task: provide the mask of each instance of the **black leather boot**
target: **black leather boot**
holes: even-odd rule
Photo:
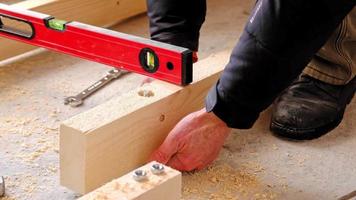
[[[356,90],[356,77],[345,86],[338,86],[325,83],[306,75],[302,75],[287,89],[276,99],[270,127],[271,131],[278,136],[286,137],[291,139],[304,140],[317,138],[325,134],[336,127],[342,120],[346,105],[351,101]]]

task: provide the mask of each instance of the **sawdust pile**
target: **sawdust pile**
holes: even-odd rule
[[[255,165],[252,173],[244,167],[236,169],[227,164],[216,164],[203,171],[194,173],[188,173],[183,176],[183,194],[182,200],[201,200],[205,199],[214,200],[231,200],[244,199],[267,200],[276,199],[276,194],[270,190],[260,189],[264,187],[260,182],[255,172],[263,169],[259,166]]]
[[[59,146],[58,142],[58,125],[59,121],[57,116],[60,114],[60,110],[56,108],[49,109],[47,108],[43,111],[48,118],[33,116],[31,111],[21,116],[15,107],[14,112],[2,115],[0,113],[0,145],[4,148],[0,153],[0,157],[5,158],[7,164],[0,162],[0,171],[8,169],[5,174],[0,174],[5,177],[7,196],[0,200],[25,199],[37,199],[32,195],[41,191],[45,191],[48,185],[55,185],[57,181],[54,181],[50,178],[58,174],[58,163],[57,159]]]
[[[5,196],[5,197],[0,198],[2,200],[16,200],[13,198],[9,197]]]

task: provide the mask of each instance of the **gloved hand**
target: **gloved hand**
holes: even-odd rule
[[[217,157],[225,140],[229,134],[231,129],[227,127],[225,123],[212,113],[207,113],[205,108],[188,115],[179,122],[169,134],[162,145],[155,151],[151,157],[151,159],[167,165],[181,171],[191,171],[196,169],[199,170],[204,168],[214,161]]]

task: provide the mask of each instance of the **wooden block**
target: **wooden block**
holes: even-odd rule
[[[180,200],[181,196],[182,177],[180,172],[166,166],[164,166],[164,173],[156,175],[150,171],[152,165],[159,164],[156,162],[152,162],[148,164],[106,184],[92,192],[80,198],[79,200],[168,200]],[[147,174],[147,180],[141,181],[139,182],[133,179],[133,175],[136,170],[144,170]]]
[[[118,177],[145,163],[151,154],[162,142],[169,132],[180,119],[189,113],[197,110],[203,107],[205,97],[207,92],[216,81],[225,64],[228,60],[230,52],[224,52],[217,55],[213,55],[208,58],[197,63],[194,67],[194,82],[188,86],[184,87],[180,87],[159,81],[155,81],[149,84],[113,99],[90,110],[80,114],[62,123],[60,127],[60,156],[61,184],[79,193],[86,193],[117,177]],[[149,97],[139,96],[143,93],[142,90],[155,95]]]
[[[28,9],[57,17],[55,18],[71,21],[77,21],[97,26],[107,27],[120,21],[144,12],[146,11],[146,5],[145,0],[69,0],[28,0],[13,5],[21,8]],[[0,60],[4,60],[11,57],[27,52],[36,48],[36,47],[17,42],[3,38],[0,38]]]

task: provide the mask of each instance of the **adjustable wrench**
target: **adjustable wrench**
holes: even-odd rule
[[[76,107],[82,105],[84,100],[99,89],[113,80],[129,72],[126,71],[117,69],[113,69],[109,71],[108,71],[106,76],[101,79],[83,91],[78,94],[78,95],[65,98],[64,103],[65,105],[69,105],[72,107]]]

